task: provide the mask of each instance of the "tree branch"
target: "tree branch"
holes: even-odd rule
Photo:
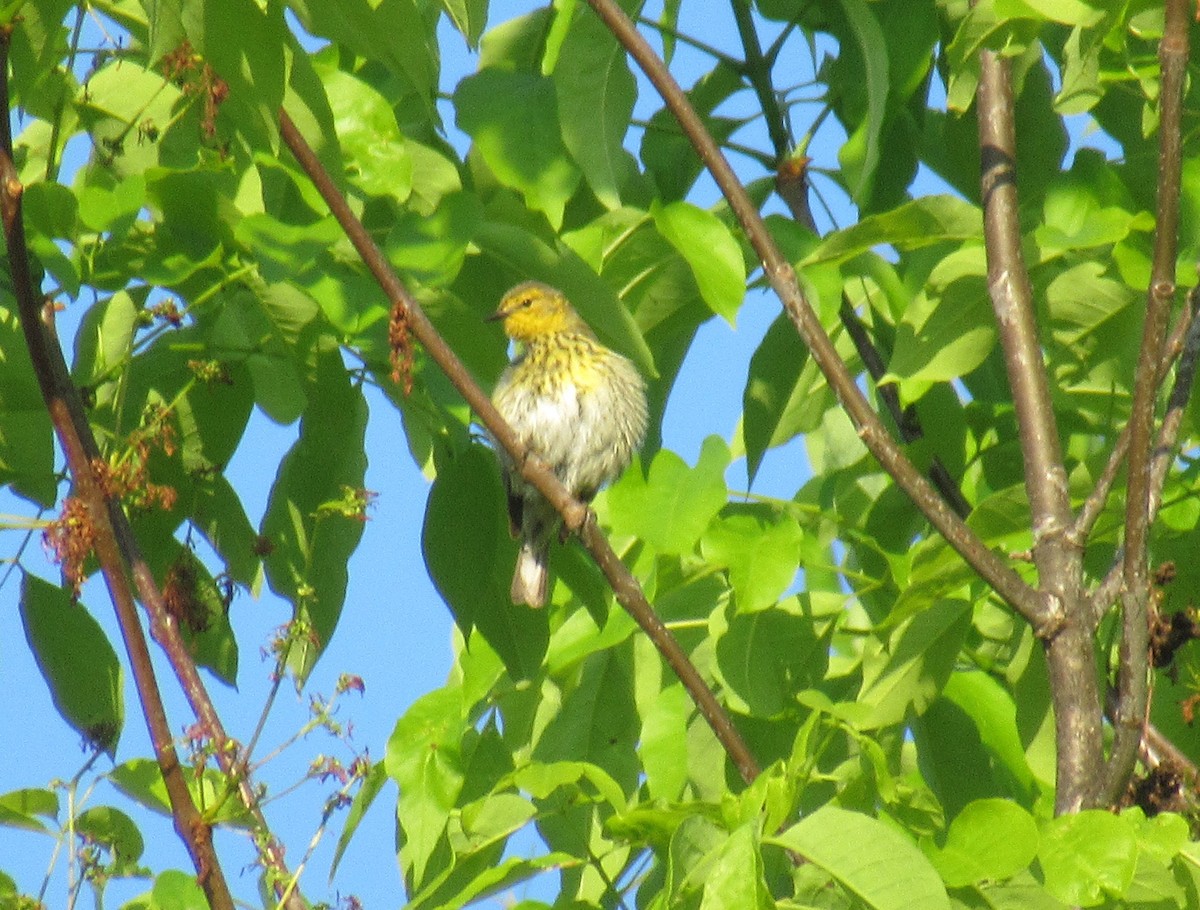
[[[892,419],[903,443],[908,444],[924,438],[924,431],[915,409],[902,407],[897,386],[891,383],[879,384],[887,372],[885,362],[864,324],[855,311],[847,294],[843,290],[839,314],[839,318],[874,384],[876,391]],[[804,156],[786,161],[777,169],[775,184],[777,192],[786,204],[794,219],[820,236],[811,212],[807,169],[810,159]],[[937,455],[932,456],[928,473],[930,481],[959,517],[964,519],[971,513],[971,506],[962,493],[957,482]]]
[[[1056,810],[1061,814],[1093,805],[1103,759],[1102,720],[1099,688],[1093,671],[1094,647],[1082,590],[1082,550],[1069,535],[1073,524],[1066,475],[1034,311],[1032,290],[1022,252],[1015,173],[1016,145],[1013,95],[1008,61],[984,49],[977,100],[982,172],[981,181],[989,287],[1017,419],[1033,533],[1033,555],[1038,571],[1040,589],[1056,603],[1064,619],[1060,633],[1045,642],[1056,725],[1057,767]]]
[[[765,274],[810,352],[857,428],[861,439],[886,471],[965,561],[1043,636],[1050,636],[1061,622],[1061,607],[1028,585],[1002,557],[988,548],[940,497],[902,451],[856,385],[799,286],[793,269],[775,244],[755,206],[683,92],[657,55],[613,0],[587,0],[592,7],[653,83],[725,196],[762,263]]]
[[[1165,28],[1159,49],[1160,71],[1160,113],[1156,232],[1143,335],[1136,373],[1130,419],[1122,601],[1123,611],[1112,753],[1105,774],[1104,793],[1109,802],[1116,801],[1135,766],[1148,708],[1149,687],[1148,674],[1149,525],[1156,496],[1151,475],[1154,454],[1151,450],[1156,397],[1159,389],[1159,361],[1169,310],[1175,295],[1175,262],[1177,253],[1180,206],[1183,95],[1189,49],[1188,0],[1167,0]]]
[[[1117,438],[1105,467],[1095,481],[1091,491],[1085,500],[1070,532],[1074,540],[1080,545],[1088,539],[1106,504],[1117,476],[1124,467],[1129,445],[1130,424],[1126,423]],[[1160,363],[1156,384],[1161,386],[1171,366],[1180,356],[1183,351],[1200,297],[1200,284],[1189,293],[1188,303],[1167,340]],[[1115,595],[1115,590],[1103,603],[1107,606]],[[1121,561],[1119,556],[1113,571],[1118,573]],[[1099,617],[1095,614],[1094,618],[1097,622]]]
[[[463,397],[498,444],[504,448],[525,479],[561,514],[566,528],[580,534],[581,540],[609,581],[618,600],[648,636],[681,681],[747,784],[760,774],[758,765],[726,712],[681,647],[654,612],[636,580],[599,529],[590,510],[568,492],[543,462],[529,453],[460,360],[437,331],[395,273],[286,112],[280,111],[281,137],[320,193],[394,308],[400,307],[412,332]]]
[[[59,348],[51,334],[52,309],[44,307],[31,277],[21,202],[23,188],[13,162],[9,92],[7,75],[11,28],[0,30],[0,111],[0,207],[10,273],[20,321],[41,393],[69,468],[76,494],[86,509],[94,531],[94,547],[113,604],[157,762],[165,783],[175,828],[188,851],[200,885],[212,908],[232,910],[233,900],[212,842],[212,831],[192,799],[175,746],[122,556],[114,518],[120,506],[107,496],[95,467],[100,455]]]

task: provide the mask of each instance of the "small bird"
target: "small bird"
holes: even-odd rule
[[[583,502],[589,502],[602,485],[616,478],[627,466],[644,439],[647,422],[645,383],[631,361],[602,345],[560,291],[540,282],[525,282],[509,290],[489,320],[502,320],[505,333],[519,346],[517,356],[503,372],[492,395],[492,401],[529,451],[545,462],[568,491]],[[511,585],[512,602],[541,608],[547,600],[548,558],[551,535],[559,526],[559,515],[534,488],[525,482],[507,454],[497,446],[506,488],[511,532],[522,541]]]

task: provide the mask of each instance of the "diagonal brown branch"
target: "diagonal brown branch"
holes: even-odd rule
[[[745,781],[750,782],[760,773],[758,765],[730,718],[677,641],[655,613],[635,579],[600,531],[590,510],[570,494],[540,460],[529,455],[478,384],[425,315],[353,212],[325,169],[286,112],[280,111],[281,136],[326,202],[392,305],[401,308],[414,335],[464,398],[491,435],[508,452],[526,480],[534,486],[561,515],[567,528],[580,534],[581,540],[609,581],[618,600],[642,628],[685,687]]]
[[[1148,664],[1149,530],[1152,504],[1156,498],[1151,475],[1153,424],[1160,377],[1158,369],[1169,310],[1175,295],[1175,265],[1178,243],[1182,159],[1182,108],[1189,50],[1188,0],[1167,0],[1165,28],[1160,44],[1160,113],[1156,232],[1143,335],[1136,373],[1129,428],[1129,454],[1122,581],[1122,637],[1120,646],[1113,748],[1106,772],[1104,792],[1108,802],[1116,801],[1135,766],[1148,708]]]
[[[20,215],[20,185],[11,158],[12,143],[7,114],[0,126],[0,146],[6,154],[0,162],[0,201],[4,202],[5,229],[21,317],[35,370],[80,496],[100,498],[87,504],[98,534],[97,552],[121,626],[159,763],[176,813],[176,827],[192,852],[199,876],[213,907],[232,907],[232,900],[211,843],[211,830],[192,805],[173,744],[129,585],[130,579],[148,614],[151,636],[163,649],[222,771],[235,783],[240,797],[255,822],[260,863],[271,871],[276,899],[288,910],[302,910],[304,902],[291,883],[294,879],[284,860],[284,850],[272,833],[258,803],[259,797],[240,762],[184,640],[177,622],[170,614],[119,501],[106,495],[97,483],[90,465],[102,457],[54,333],[52,311],[40,310],[27,273],[25,237]],[[9,99],[4,61],[0,63],[0,102],[7,113]],[[7,55],[9,33],[0,33],[0,53]],[[204,847],[198,859],[192,844],[195,839]],[[186,796],[190,810],[181,802]]]
[[[655,52],[614,0],[587,0],[655,86],[721,190],[762,263],[765,274],[810,352],[857,428],[864,443],[884,468],[964,560],[1043,635],[1051,635],[1062,619],[1059,605],[1029,586],[1001,556],[989,549],[941,498],[902,451],[856,385],[799,286],[793,269],[775,244],[761,216],[688,99]]]
[[[51,329],[52,309],[43,306],[30,274],[21,200],[23,189],[13,163],[7,71],[11,29],[0,30],[0,208],[10,272],[21,325],[45,405],[66,458],[76,494],[86,507],[95,535],[95,549],[116,615],[157,761],[166,788],[176,830],[188,850],[200,884],[211,907],[232,910],[234,903],[212,842],[212,831],[193,801],[173,739],[121,552],[117,515],[123,517],[118,504],[108,497],[94,467],[99,460],[99,451],[91,435],[81,403]]]
[[[887,371],[885,362],[866,327],[855,311],[847,294],[843,291],[839,317],[899,434],[902,442],[908,444],[923,439],[924,430],[914,408],[903,408],[896,385],[879,383]],[[807,174],[808,157],[788,161],[778,168],[776,176],[776,190],[787,206],[794,219],[819,235],[810,207]],[[930,481],[959,517],[964,519],[971,513],[971,507],[952,475],[938,456],[933,455],[928,472]]]

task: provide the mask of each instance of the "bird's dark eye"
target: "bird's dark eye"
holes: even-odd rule
[[[520,306],[524,308],[531,306],[533,302],[533,298],[526,298],[521,301]]]

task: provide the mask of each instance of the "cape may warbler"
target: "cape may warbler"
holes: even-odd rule
[[[492,396],[494,404],[530,452],[542,459],[574,496],[585,502],[627,467],[646,434],[647,413],[644,382],[632,362],[600,344],[560,291],[539,282],[526,282],[508,291],[491,319],[502,320],[505,332],[518,346],[518,355],[502,374]],[[550,537],[559,525],[558,514],[521,476],[505,452],[498,448],[508,500],[510,528],[522,540],[511,587],[512,602],[540,608],[546,602]]]

